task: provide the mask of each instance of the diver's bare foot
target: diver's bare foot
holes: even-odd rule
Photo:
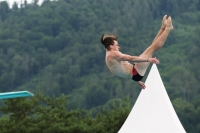
[[[147,88],[146,87],[144,83],[140,81],[138,81],[139,86],[143,89]]]
[[[161,29],[165,29],[165,28],[167,24],[167,18],[166,20],[167,15],[164,15],[163,17]]]
[[[165,29],[171,31],[169,30],[173,30],[174,29],[172,24],[172,20],[170,16],[169,16],[167,20],[166,27]]]

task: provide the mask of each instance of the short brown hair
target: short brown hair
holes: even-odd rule
[[[110,45],[114,45],[114,40],[117,41],[118,36],[115,36],[111,34],[109,35],[103,34],[101,38],[101,42],[107,50],[110,50]]]

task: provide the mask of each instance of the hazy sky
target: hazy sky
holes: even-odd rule
[[[21,1],[24,2],[24,0],[0,0],[1,1],[7,1],[8,2],[10,7],[12,7],[13,3],[16,2],[17,2],[19,6]],[[38,4],[41,4],[43,0],[39,0]],[[34,0],[27,0],[28,3],[30,3]]]

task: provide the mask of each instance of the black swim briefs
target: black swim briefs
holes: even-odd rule
[[[132,79],[135,81],[141,81],[144,76],[141,76],[137,71],[133,65],[132,74],[133,74]]]

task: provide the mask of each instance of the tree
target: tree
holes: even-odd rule
[[[0,4],[0,12],[1,20],[4,21],[7,19],[8,15],[8,14],[10,11],[9,5],[8,5],[7,1],[1,1]]]
[[[8,99],[4,101],[5,105],[0,107],[0,112],[6,115],[0,119],[1,133],[10,133],[14,132],[18,133],[22,132],[31,133],[37,132],[46,133],[53,133],[57,132],[62,133],[66,132],[71,133],[103,133],[101,132],[110,133],[116,133],[120,128],[126,119],[130,109],[128,98],[127,98],[116,105],[117,102],[113,100],[110,110],[103,109],[102,112],[99,112],[95,119],[92,117],[90,112],[83,110],[78,109],[76,110],[67,111],[67,96],[63,95],[59,97],[51,96],[53,97],[46,97],[39,93],[33,97],[28,99],[22,98]]]

